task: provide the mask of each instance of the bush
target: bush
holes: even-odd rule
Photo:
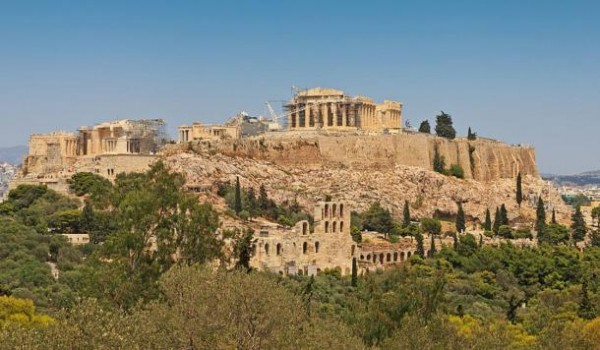
[[[464,171],[461,166],[457,164],[452,164],[449,170],[450,175],[455,177],[458,178],[463,179],[464,177]]]

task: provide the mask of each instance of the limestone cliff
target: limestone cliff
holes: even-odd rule
[[[496,141],[479,139],[474,141],[464,139],[450,140],[423,134],[410,134],[367,136],[312,135],[308,134],[284,138],[271,137],[224,141],[209,145],[227,155],[270,161],[281,166],[296,166],[308,169],[331,168],[335,167],[344,168],[381,170],[394,168],[399,165],[419,167],[428,170],[433,170],[433,159],[436,151],[443,157],[447,166],[458,163],[464,171],[465,178],[481,181],[490,181],[506,178],[514,178],[520,172],[524,175],[538,176],[534,149],[530,147],[512,146]],[[199,151],[207,144],[195,144],[195,149]]]
[[[183,172],[187,176],[189,183],[210,187],[219,181],[233,181],[239,175],[242,186],[258,188],[263,184],[272,198],[279,202],[296,198],[301,205],[310,211],[317,199],[326,195],[347,202],[358,211],[365,210],[373,201],[379,201],[397,217],[401,217],[404,201],[409,200],[413,217],[455,215],[457,208],[456,202],[462,202],[466,213],[469,217],[483,221],[486,208],[494,212],[495,208],[505,203],[511,220],[519,216],[533,219],[538,195],[542,195],[549,208],[556,208],[558,220],[567,220],[570,210],[566,207],[553,187],[535,175],[523,176],[523,191],[525,199],[519,209],[515,199],[515,180],[511,178],[495,178],[485,182],[468,179],[462,180],[442,175],[421,167],[398,165],[388,165],[377,168],[361,166],[324,166],[313,161],[315,155],[323,158],[314,142],[296,140],[297,153],[288,153],[292,145],[283,146],[286,153],[272,150],[258,153],[259,157],[242,157],[232,156],[204,149],[199,154],[194,152],[182,153],[175,152],[165,156],[166,162],[173,170]],[[497,150],[489,150],[479,156],[486,161],[498,162],[502,158]],[[508,176],[509,172],[493,167],[488,169],[481,167],[486,173]],[[253,158],[265,157],[267,153],[272,162]],[[373,160],[361,156],[365,163],[372,164]],[[250,147],[247,152],[254,152],[258,148]],[[351,160],[358,162],[358,155]],[[536,170],[529,164],[531,172]]]

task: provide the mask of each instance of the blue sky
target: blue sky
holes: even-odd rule
[[[404,102],[404,116],[416,126],[423,118],[432,121],[441,109],[452,115],[459,134],[464,135],[470,125],[479,135],[536,146],[540,171],[568,174],[600,168],[600,158],[593,156],[600,147],[600,68],[600,39],[600,1],[359,1],[225,1],[60,1],[0,0],[0,147],[26,144],[29,133],[76,129],[82,125],[118,118],[161,117],[166,119],[174,136],[176,126],[197,120],[219,122],[243,109],[255,114],[266,114],[264,101],[289,99],[291,86],[306,87],[318,86],[339,88],[351,94],[369,95],[377,100],[394,99]]]

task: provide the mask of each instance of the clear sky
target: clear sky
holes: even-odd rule
[[[377,100],[394,99],[404,102],[404,116],[416,126],[423,118],[432,121],[440,109],[452,115],[459,134],[464,135],[469,125],[480,135],[536,146],[540,171],[567,174],[599,169],[600,127],[600,1],[505,0],[491,1],[324,1],[249,0],[229,1],[125,1],[0,0],[0,147],[26,144],[29,133],[71,129],[115,118],[161,117],[168,121],[173,137],[177,126],[197,120],[219,122],[243,109],[253,114],[266,114],[264,101],[289,99],[291,87],[336,87],[350,93],[371,96]]]

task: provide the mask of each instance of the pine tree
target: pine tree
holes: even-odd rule
[[[433,234],[429,235],[431,236],[430,253],[429,251],[430,257],[433,257],[436,252],[437,252],[435,244],[435,238]]]
[[[436,125],[435,130],[437,136],[446,138],[450,139],[454,139],[456,136],[456,132],[454,128],[451,116],[442,111],[440,112],[442,113],[436,116]]]
[[[499,208],[497,207],[496,209],[494,222],[493,225],[492,229],[495,234],[498,234],[499,228],[502,224],[502,219],[501,217]]]
[[[584,280],[582,284],[581,293],[581,298],[578,310],[578,314],[581,318],[589,320],[595,318],[595,313],[594,306],[589,297],[588,285],[587,281]]]
[[[554,207],[552,211],[551,222],[553,224],[557,224],[556,217],[556,213]]]
[[[357,265],[357,259],[354,257],[353,256],[352,263],[352,269],[351,282],[351,286],[353,287],[357,287]]]
[[[236,179],[235,193],[234,202],[234,209],[235,213],[239,215],[239,214],[242,210],[241,188],[240,184],[239,175]]]
[[[408,200],[405,200],[403,211],[403,219],[402,226],[405,228],[409,226],[411,222],[409,204]]]
[[[465,221],[465,214],[463,210],[462,204],[460,201],[458,204],[458,209],[455,223],[457,232],[464,232],[466,228]]]
[[[600,247],[600,230],[595,230],[591,232],[590,237],[590,245],[593,247]]]
[[[508,215],[507,210],[505,204],[502,204],[500,208],[501,224],[502,225],[509,225]]]
[[[520,172],[519,172],[517,177],[516,188],[516,200],[520,208],[523,199],[522,194],[522,177]]]
[[[417,244],[417,248],[416,246],[417,253],[420,257],[424,259],[425,257],[425,252],[424,247],[423,236],[419,231],[415,237]]]
[[[486,209],[486,210],[484,226],[484,230],[487,231],[491,231],[492,229],[491,215],[490,214],[489,208]]]
[[[581,211],[581,207],[577,206],[574,213],[571,218],[572,222],[571,226],[573,239],[575,242],[584,241],[587,231],[585,220]]]
[[[418,131],[421,133],[425,133],[429,134],[431,133],[431,129],[430,124],[428,120],[423,120],[425,121],[422,121],[419,127]]]

